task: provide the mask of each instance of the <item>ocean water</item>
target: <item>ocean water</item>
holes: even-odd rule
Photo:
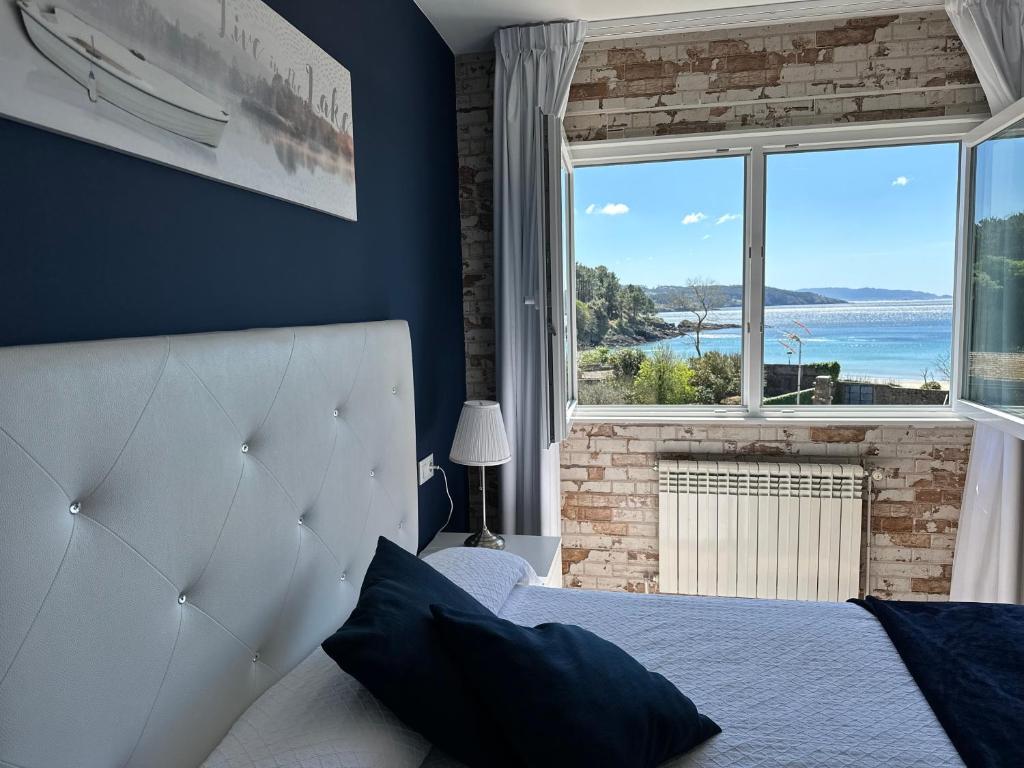
[[[766,307],[765,316],[765,361],[771,363],[797,363],[797,343],[786,339],[787,333],[797,333],[803,340],[803,359],[804,363],[839,361],[843,378],[853,377],[882,381],[921,381],[927,368],[935,379],[942,380],[935,362],[951,351],[953,306],[951,298],[926,301],[898,302],[860,302],[843,304]],[[705,332],[701,335],[702,351],[715,350],[725,353],[741,352],[741,328],[729,328]],[[686,336],[637,346],[648,352],[665,343],[682,357],[692,357],[695,353],[691,337]],[[714,311],[709,315],[708,322],[740,324],[741,312],[738,308]],[[676,323],[683,319],[694,319],[691,313],[667,312],[659,315],[668,322]],[[795,350],[791,358],[780,341],[784,341]]]

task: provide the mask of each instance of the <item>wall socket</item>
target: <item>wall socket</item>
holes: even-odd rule
[[[435,474],[433,453],[428,455],[428,456],[418,462],[418,481],[419,485],[422,485],[431,479]]]

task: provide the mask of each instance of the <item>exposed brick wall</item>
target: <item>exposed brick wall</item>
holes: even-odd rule
[[[463,272],[463,300],[466,366],[467,399],[496,399],[495,368],[493,223],[493,143],[492,134],[494,54],[459,55],[456,60],[456,91]],[[469,507],[470,527],[475,530],[479,524],[481,499],[478,472],[474,469],[469,474]],[[491,511],[497,511],[499,470],[494,468],[487,475],[487,490]],[[496,513],[489,522],[492,529],[498,518]]]
[[[953,552],[972,430],[971,426],[925,428],[885,426],[814,427],[584,424],[575,426],[562,447],[562,475],[563,581],[565,586],[633,591],[658,591],[658,458],[716,455],[732,458],[813,459],[834,462],[855,461],[870,469],[883,469],[884,480],[874,483],[872,511],[870,594],[891,599],[948,599]]]
[[[680,133],[980,113],[989,111],[969,60],[943,12],[618,40],[585,45],[572,90],[566,124],[571,141],[588,141],[629,136],[672,136]],[[492,113],[494,54],[459,55],[456,60],[468,397],[495,398],[494,354]],[[632,474],[650,473],[659,442],[635,435],[626,438],[637,451],[650,441],[649,455],[627,450],[625,457],[611,445],[606,456],[562,467],[565,483],[614,482],[614,489],[597,493],[582,487],[567,491],[565,514],[582,507],[606,518],[567,519],[566,544],[579,543],[584,534],[592,544],[618,539],[619,546],[565,546],[563,560],[583,585],[642,589],[644,573],[656,573],[656,491],[641,485],[654,482],[629,476],[629,465],[602,464],[618,454],[618,462],[641,461]],[[875,557],[887,568],[873,573],[876,594],[923,594],[926,583],[941,597],[951,561],[952,532],[916,530],[933,515],[951,515],[951,504],[938,504],[938,512],[929,511],[928,491],[957,495],[962,488],[963,462],[937,478],[914,467],[920,486],[907,486],[903,474],[886,479],[906,499],[881,499],[876,509],[886,510],[885,504],[904,504],[897,525],[911,524],[910,531],[877,531]],[[887,428],[881,433],[874,429],[858,441],[832,444],[832,456],[877,451],[872,461],[905,459],[895,452],[967,447],[970,430],[939,431],[915,430],[904,436]],[[803,447],[798,455],[821,456],[824,443],[813,441],[806,427],[792,428],[793,437],[762,435],[757,427],[744,427],[740,437],[714,436],[699,451],[709,453],[736,445],[761,444],[784,452]],[[579,451],[580,429],[624,429],[608,426],[578,428],[563,448],[563,457],[589,454],[592,449]],[[669,442],[704,439],[677,435],[685,426],[641,427],[629,430],[655,430]],[[479,496],[475,480],[471,481],[471,520],[477,519]],[[488,497],[497,501],[497,471],[489,473]],[[875,95],[837,99],[821,96],[877,91]],[[594,574],[601,557],[619,568]],[[598,525],[603,531],[571,529],[571,525]],[[629,546],[644,539],[655,549]],[[734,101],[757,101],[749,105],[723,106]],[[700,105],[699,109],[677,109],[684,105]],[[891,471],[909,472],[906,464]]]
[[[660,136],[744,129],[988,113],[988,106],[970,61],[944,11],[926,13],[779,25],[587,43],[572,85],[565,126],[571,141]]]
[[[987,113],[988,108],[969,59],[943,11],[931,13],[785,25],[586,43],[572,85],[566,123],[571,140],[579,141],[626,136],[654,136],[760,127]],[[456,68],[467,372],[467,396],[494,398],[493,189],[492,126],[494,53],[480,53],[457,56]],[[829,101],[815,96],[866,91],[879,95]],[[715,107],[715,103],[740,100],[761,102],[739,107]],[[668,106],[709,104],[697,110],[661,109]],[[777,102],[778,98],[800,98],[794,102]],[[897,95],[892,90],[922,89]]]
[[[467,363],[466,378],[467,397],[471,399],[495,399],[495,369],[493,242],[493,133],[492,129],[494,54],[460,55],[456,61],[457,115],[463,271],[463,298],[466,359]]]

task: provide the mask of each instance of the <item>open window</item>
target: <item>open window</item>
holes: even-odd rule
[[[1024,438],[1024,99],[989,119],[965,137],[960,237],[962,322],[960,388],[957,410]]]
[[[577,398],[576,369],[576,317],[574,309],[575,275],[572,210],[573,188],[573,165],[561,120],[555,116],[542,114],[544,178],[544,262],[540,277],[543,282],[542,331],[547,364],[544,376],[548,393],[549,437],[552,444],[560,442],[567,436]]]

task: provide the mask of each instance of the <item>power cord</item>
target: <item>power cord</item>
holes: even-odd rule
[[[449,515],[445,523],[440,530],[444,530],[450,523],[453,515],[454,507],[454,503],[449,490],[446,473],[443,468],[435,464],[433,464],[431,468],[441,472],[444,481],[445,491],[449,501],[450,505]]]

